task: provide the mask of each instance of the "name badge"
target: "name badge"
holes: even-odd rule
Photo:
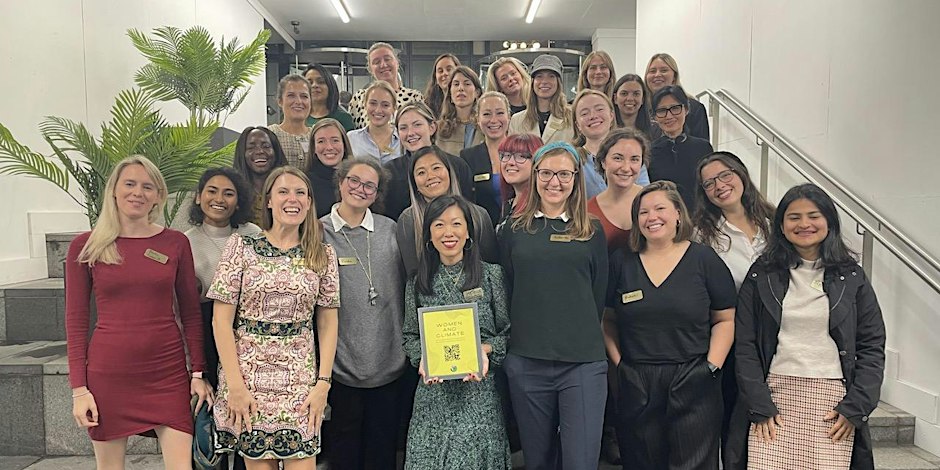
[[[824,291],[823,287],[823,283],[822,280],[816,279],[811,282],[810,287],[820,292]]]
[[[622,294],[622,303],[625,304],[641,300],[643,299],[643,292],[640,290],[630,292]]]
[[[170,258],[166,255],[148,248],[143,255],[146,257],[162,264],[166,264]]]
[[[489,181],[491,176],[490,173],[484,173],[480,174],[474,175],[473,180],[475,182]]]
[[[480,300],[483,298],[484,294],[483,288],[480,287],[472,289],[463,292],[463,297],[466,302],[470,302]]]
[[[553,242],[569,242],[573,239],[570,235],[562,234],[552,234],[550,237],[550,241]]]
[[[346,266],[355,265],[359,262],[358,261],[355,257],[339,257],[338,262],[339,266]]]

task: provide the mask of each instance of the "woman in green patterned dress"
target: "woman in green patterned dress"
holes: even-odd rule
[[[433,200],[427,208],[422,230],[428,246],[419,262],[418,274],[408,282],[405,295],[404,350],[412,364],[419,368],[422,378],[417,387],[407,445],[405,468],[426,470],[474,468],[492,470],[511,470],[508,441],[500,399],[494,379],[488,372],[489,366],[500,366],[505,355],[509,329],[507,299],[501,267],[481,261],[478,245],[468,234],[474,233],[470,204],[461,196],[442,196]],[[464,303],[476,299],[483,361],[482,374],[471,373],[461,380],[444,381],[437,377],[424,377],[417,308]]]

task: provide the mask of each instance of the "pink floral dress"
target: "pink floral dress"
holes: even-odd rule
[[[327,266],[321,275],[303,266],[303,250],[300,246],[285,250],[274,247],[263,235],[236,235],[229,239],[223,251],[215,277],[207,294],[211,299],[236,305],[235,340],[240,369],[248,390],[258,403],[258,412],[252,419],[252,431],[238,430],[229,424],[228,403],[229,388],[224,372],[219,367],[219,385],[213,411],[216,428],[216,452],[238,452],[246,458],[257,459],[307,458],[320,452],[319,437],[307,432],[308,418],[300,409],[318,375],[314,331],[314,309],[318,306],[332,308],[339,307],[339,281],[336,254],[331,245],[325,245],[328,256]]]

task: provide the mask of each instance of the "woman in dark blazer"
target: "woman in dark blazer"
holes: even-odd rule
[[[499,147],[508,137],[510,103],[507,98],[501,92],[491,91],[483,94],[478,101],[477,123],[478,127],[483,133],[485,138],[484,142],[461,151],[460,156],[469,165],[473,179],[475,200],[476,204],[486,209],[494,225],[501,220],[501,183]]]
[[[842,240],[839,217],[831,198],[811,183],[790,188],[777,207],[768,247],[747,275],[740,289],[736,320],[736,369],[740,393],[732,424],[724,468],[819,468],[820,463],[801,461],[800,455],[825,456],[826,468],[873,470],[874,466],[868,420],[878,403],[883,377],[885,354],[885,330],[880,308],[870,282]],[[798,420],[799,416],[818,416],[823,419]]]

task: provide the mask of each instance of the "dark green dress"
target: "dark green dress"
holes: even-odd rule
[[[459,379],[446,381],[442,384],[426,385],[419,380],[415,396],[413,413],[408,436],[405,469],[436,470],[461,470],[468,469],[511,470],[509,446],[500,399],[494,379],[494,368],[501,365],[505,356],[509,330],[509,319],[503,273],[500,266],[483,263],[481,285],[485,296],[477,302],[481,341],[492,346],[488,376],[480,382],[463,382]],[[417,367],[421,359],[420,333],[416,308],[465,303],[461,288],[463,283],[462,262],[454,266],[440,266],[433,282],[434,295],[428,296],[416,293],[414,277],[409,281],[405,292],[404,349],[412,365]]]

